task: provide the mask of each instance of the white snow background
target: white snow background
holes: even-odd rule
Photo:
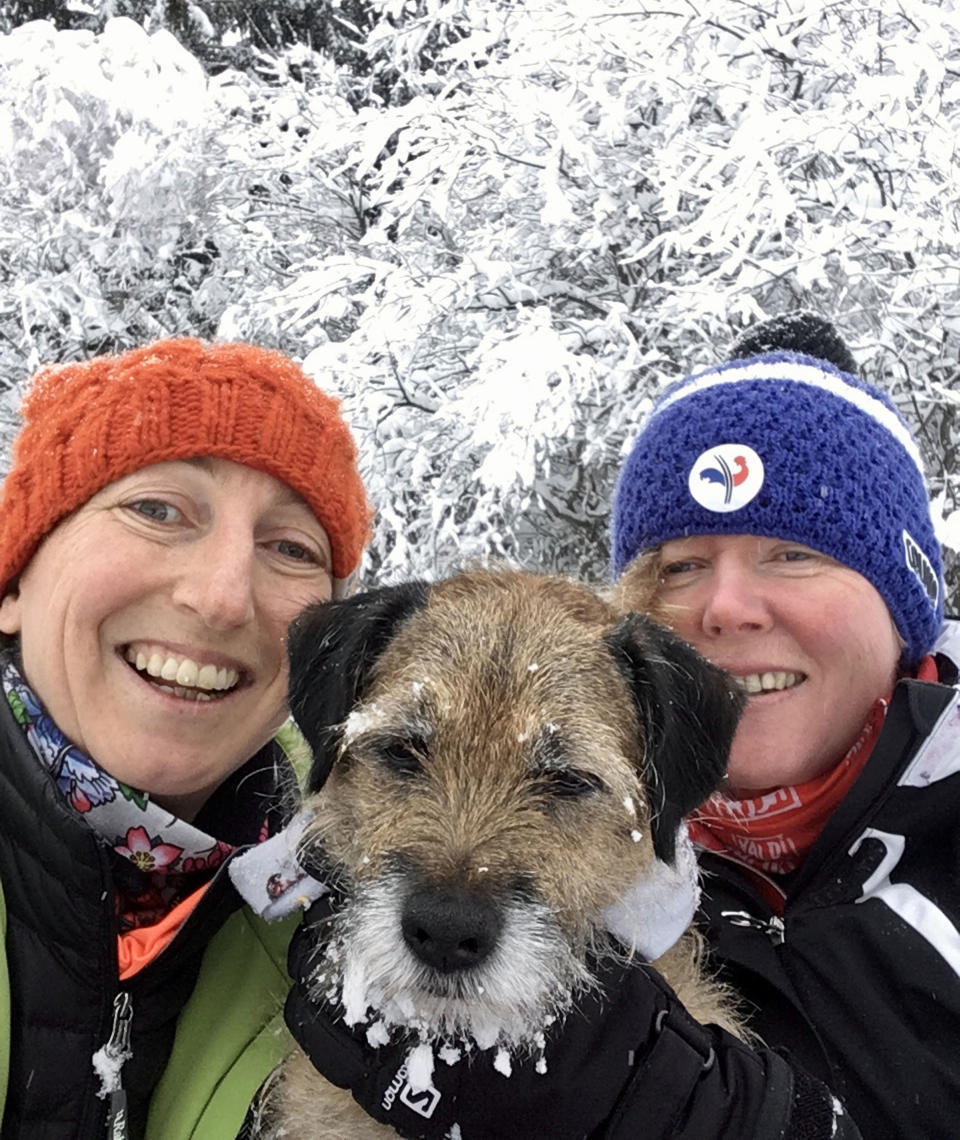
[[[955,139],[960,137],[960,18],[956,0],[903,0],[901,5],[721,0],[707,8],[601,0],[451,0],[444,4],[372,0],[348,54],[330,25],[331,55],[292,40],[271,47],[213,0],[192,0],[184,27],[163,27],[162,5],[132,0],[116,19],[112,0],[79,0],[62,8],[63,30],[39,21],[17,27],[0,11],[0,280],[0,420],[8,444],[19,394],[36,366],[179,334],[246,338],[285,349],[345,403],[379,521],[366,568],[368,582],[439,575],[471,558],[495,556],[601,580],[607,576],[609,506],[621,458],[653,394],[677,376],[720,360],[744,324],[802,306],[836,319],[867,377],[889,391],[921,440],[948,565],[948,598],[955,598],[960,530],[960,183]],[[360,77],[350,67],[360,51],[370,64]]]

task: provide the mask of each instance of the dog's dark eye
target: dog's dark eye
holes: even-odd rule
[[[603,781],[593,774],[573,769],[554,769],[539,772],[536,780],[546,794],[559,798],[578,798],[604,789]]]
[[[393,772],[406,776],[413,776],[422,772],[422,763],[426,753],[426,744],[420,740],[407,740],[393,739],[378,742],[376,746],[376,753],[381,762]]]

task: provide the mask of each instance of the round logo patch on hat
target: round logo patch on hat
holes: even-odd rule
[[[764,466],[758,454],[747,445],[728,443],[711,447],[699,456],[690,471],[688,481],[689,493],[705,509],[720,513],[736,511],[749,503],[761,489],[764,481]]]

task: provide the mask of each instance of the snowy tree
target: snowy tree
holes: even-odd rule
[[[165,30],[148,35],[131,20],[117,19],[99,37],[84,31],[57,32],[47,23],[33,22],[0,39],[3,86],[0,96],[0,255],[6,271],[0,368],[14,379],[40,362],[101,351],[204,322],[203,314],[185,302],[184,276],[195,281],[216,251],[202,227],[214,173],[201,158],[211,101],[206,78],[195,59]]]
[[[720,359],[745,324],[803,306],[836,320],[869,379],[886,386],[921,436],[947,546],[960,547],[957,366],[960,320],[957,158],[960,28],[955,0],[904,0],[900,5],[720,0],[707,8],[589,0],[368,0],[350,43],[251,43],[255,66],[199,69],[177,55],[189,94],[161,95],[175,55],[169,33],[114,19],[98,34],[25,28],[4,37],[0,82],[5,276],[0,379],[20,383],[32,362],[184,330],[260,340],[302,358],[319,383],[343,396],[380,518],[368,571],[382,580],[443,571],[467,558],[494,554],[590,577],[605,575],[608,509],[619,461],[653,393],[677,376]],[[220,19],[227,6],[195,1],[217,38],[247,34]],[[136,100],[114,67],[120,39],[132,72],[142,68]]]

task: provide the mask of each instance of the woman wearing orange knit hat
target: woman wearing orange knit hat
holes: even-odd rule
[[[287,755],[285,629],[304,605],[349,591],[369,533],[370,511],[356,467],[356,449],[337,408],[286,356],[254,347],[181,339],[40,371],[23,406],[24,421],[0,504],[0,673],[5,699],[0,710],[0,930],[5,922],[5,956],[0,962],[0,1117],[3,1137],[236,1137],[256,1089],[286,1048],[279,1011],[285,991],[286,923],[268,927],[241,907],[227,874],[234,851],[269,838],[284,823],[284,788],[293,786]]]

